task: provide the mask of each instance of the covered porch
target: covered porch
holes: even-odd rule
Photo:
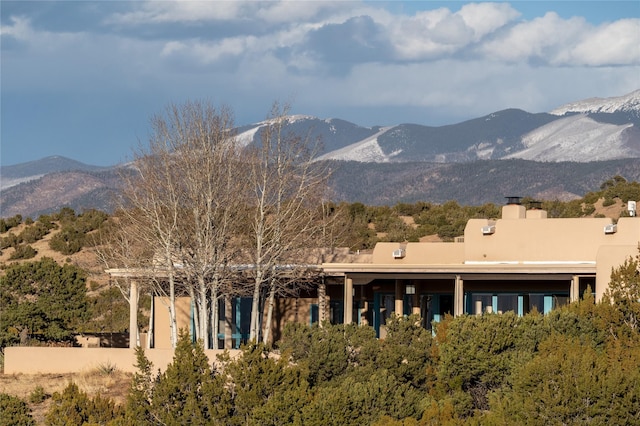
[[[323,265],[327,278],[327,291],[331,299],[330,316],[333,323],[354,323],[373,326],[379,337],[384,337],[386,319],[393,315],[419,314],[423,327],[430,329],[446,315],[478,315],[484,313],[499,313],[511,311],[521,316],[534,310],[545,313],[568,302],[578,300],[589,287],[595,293],[595,265],[586,263],[579,265],[534,265],[512,264],[484,265],[420,265],[330,264]]]

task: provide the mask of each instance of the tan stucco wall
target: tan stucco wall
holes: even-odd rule
[[[309,325],[311,317],[311,304],[318,304],[318,298],[292,298],[280,298],[276,299],[274,309],[270,333],[270,342],[278,341],[282,336],[285,324],[295,322]],[[267,307],[265,306],[263,318],[267,319]]]
[[[484,221],[478,220],[470,220],[465,230],[465,261],[595,261],[597,252],[600,246],[614,243],[618,235],[605,235],[604,230],[605,225],[613,223],[607,218],[586,218],[568,219],[501,219],[496,221],[494,234],[483,235],[482,228]]]
[[[156,297],[155,302],[154,333],[154,348],[161,349],[169,349],[172,347],[171,342],[171,337],[169,315],[169,298]],[[191,305],[191,301],[189,297],[176,297],[176,316],[178,329],[185,329],[187,332],[190,331]]]
[[[372,263],[379,264],[459,264],[463,262],[464,258],[464,244],[460,243],[447,243],[443,242],[429,243],[390,243],[382,242],[376,244],[373,253]],[[402,248],[405,250],[405,257],[397,259],[392,256],[393,251]]]
[[[6,347],[5,351],[4,374],[61,374],[91,371],[106,366],[112,366],[123,372],[135,372],[135,350],[127,348],[66,348],[44,347]],[[145,351],[146,356],[153,364],[153,371],[159,369],[164,371],[173,358],[174,351],[170,349],[152,349]],[[216,361],[216,355],[223,353],[223,350],[206,350],[205,353],[212,364]],[[241,351],[235,350],[228,351],[232,357],[237,357]]]
[[[626,259],[630,257],[635,257],[638,253],[638,242],[634,245],[604,246],[598,251],[597,258],[596,287],[596,300],[600,300],[602,297],[609,284],[612,270],[623,264]]]

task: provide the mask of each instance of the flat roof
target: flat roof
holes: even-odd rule
[[[327,275],[340,276],[353,273],[394,274],[444,274],[448,275],[467,274],[508,274],[512,275],[525,274],[537,274],[541,275],[558,274],[581,275],[581,274],[592,275],[596,274],[596,265],[594,261],[574,262],[525,262],[477,262],[461,264],[385,264],[359,263],[328,263],[322,264],[322,269]]]

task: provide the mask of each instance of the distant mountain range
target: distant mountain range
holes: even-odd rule
[[[537,161],[572,161],[583,162],[602,161],[626,158],[640,158],[640,89],[624,96],[604,99],[591,99],[562,106],[548,113],[530,113],[517,109],[508,109],[457,124],[435,127],[412,124],[367,128],[339,119],[321,119],[305,116],[291,116],[288,125],[288,130],[323,142],[323,150],[318,160],[339,160],[377,163],[396,162],[426,162],[445,163],[495,159],[525,159]],[[259,129],[269,123],[259,123],[238,129],[240,137],[245,143],[256,143],[259,138]]]
[[[640,179],[640,89],[622,97],[589,99],[561,106],[548,113],[530,113],[516,109],[508,109],[456,124],[434,127],[411,124],[364,127],[339,119],[323,119],[307,116],[289,116],[286,131],[322,143],[317,161],[328,161],[332,169],[331,187],[335,201],[358,201],[368,204],[394,204],[402,202],[455,200],[463,204],[481,204],[485,202],[501,202],[505,195],[530,196],[543,199],[572,199],[598,188],[601,183],[617,174],[631,180]],[[6,217],[20,214],[33,217],[69,206],[79,211],[90,207],[110,211],[119,183],[120,165],[109,167],[90,166],[67,158],[56,156],[36,161],[0,168],[0,216]],[[263,122],[238,128],[238,137],[245,145],[259,143],[260,129],[269,123]]]

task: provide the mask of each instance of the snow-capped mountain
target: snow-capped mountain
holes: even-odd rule
[[[623,96],[606,98],[592,98],[563,105],[551,111],[550,114],[557,115],[564,115],[570,113],[607,113],[626,112],[635,113],[636,117],[640,115],[640,89]]]
[[[517,158],[538,161],[575,161],[579,162],[598,161],[634,157],[640,157],[640,136],[637,128],[632,123],[620,125],[599,122],[584,113],[576,115],[570,115],[551,122],[523,136],[521,141],[524,149],[501,158]]]
[[[475,119],[452,125],[436,127],[406,124],[382,128],[374,128],[369,132],[360,128],[367,137],[342,145],[334,139],[319,159],[326,160],[351,160],[363,162],[407,162],[418,161],[444,163],[472,161],[482,159],[525,159],[537,161],[576,161],[581,162],[600,161],[627,158],[640,158],[640,89],[627,95],[613,98],[591,99],[562,106],[549,113],[534,114],[515,109],[500,111]],[[350,142],[348,137],[342,141]],[[332,135],[327,135],[331,141]]]
[[[596,189],[605,180],[618,174],[634,181],[640,178],[640,89],[627,95],[613,98],[584,100],[559,107],[548,113],[531,113],[516,109],[508,109],[456,124],[434,127],[412,124],[402,124],[386,127],[365,127],[339,119],[324,119],[300,115],[288,117],[285,132],[318,144],[317,160],[333,160],[332,189],[337,200],[361,201],[371,204],[393,204],[399,201],[429,200],[439,202],[453,199],[465,203],[495,202],[505,194],[521,194],[542,198],[557,197],[568,198]],[[119,182],[116,168],[100,168],[86,165],[61,157],[51,157],[33,162],[0,167],[0,218],[16,214],[31,215],[59,210],[62,205],[71,205],[74,209],[93,208],[108,210]],[[269,122],[262,122],[236,128],[239,140],[243,145],[260,144],[262,130]]]

